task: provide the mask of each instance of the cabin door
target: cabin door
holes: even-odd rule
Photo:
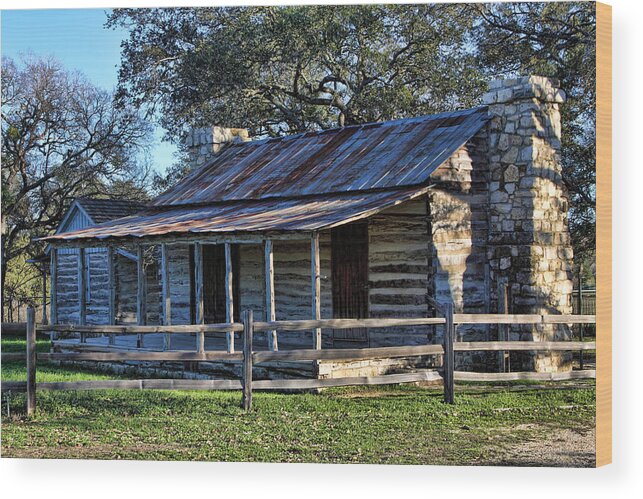
[[[354,223],[338,227],[331,230],[332,300],[334,318],[368,318],[368,223]],[[368,342],[368,332],[366,328],[333,330],[333,340],[357,342]]]
[[[225,249],[223,244],[203,244],[203,289],[204,323],[226,323],[225,260]],[[237,245],[231,245],[231,251],[233,286],[234,321],[239,321],[239,253]]]

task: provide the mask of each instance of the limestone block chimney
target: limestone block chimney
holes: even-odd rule
[[[497,301],[498,283],[505,282],[509,284],[513,314],[571,314],[572,272],[573,253],[568,228],[568,197],[562,178],[560,155],[561,141],[561,120],[559,106],[566,99],[556,80],[538,76],[528,76],[522,78],[491,81],[489,92],[482,97],[492,117],[488,130],[489,166],[489,230],[487,255],[490,267],[491,291]],[[547,371],[571,368],[570,353],[530,353],[521,357],[524,369]],[[511,340],[560,340],[570,335],[567,326],[530,326],[512,326]]]
[[[228,143],[245,142],[250,140],[247,129],[239,128],[226,128],[218,126],[210,126],[212,127],[196,128],[189,132],[185,140],[185,144],[188,150],[189,163],[192,169],[202,166],[209,161]]]

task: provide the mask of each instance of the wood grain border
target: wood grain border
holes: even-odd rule
[[[602,466],[612,462],[612,275],[611,271],[612,265],[612,6],[596,2],[597,35],[596,46],[596,182],[597,186],[596,197],[596,279],[597,289],[596,306],[597,332],[596,337],[597,351],[596,408],[596,466]]]

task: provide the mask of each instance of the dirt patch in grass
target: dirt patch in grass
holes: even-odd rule
[[[554,431],[546,426],[532,425],[522,425],[516,430],[526,430],[533,435],[529,440],[510,445],[504,449],[499,459],[488,464],[501,466],[568,467],[595,467],[595,428],[579,429],[558,428]]]

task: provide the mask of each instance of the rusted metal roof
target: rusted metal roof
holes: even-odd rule
[[[431,173],[480,130],[489,119],[486,106],[457,112],[357,126],[259,141],[231,144],[221,151],[211,162],[196,170],[174,187],[155,199],[148,208],[135,214],[79,230],[57,234],[43,239],[53,242],[149,237],[174,234],[256,233],[270,231],[308,231],[328,228],[369,216],[386,208],[413,198],[427,191]]]
[[[219,153],[211,162],[196,170],[181,182],[154,200],[152,204],[156,206],[211,203],[225,201],[289,197],[403,187],[427,183],[431,173],[479,130],[489,118],[486,106],[467,110],[422,117],[362,125],[243,143],[231,144]]]
[[[62,233],[43,238],[50,241],[80,241],[90,239],[131,238],[149,237],[161,235],[195,233],[246,233],[270,231],[308,231],[329,228],[347,221],[360,219],[425,193],[429,187],[401,189],[318,196],[285,200],[239,201],[199,207],[174,207],[160,210],[148,209],[137,214],[72,232]]]

